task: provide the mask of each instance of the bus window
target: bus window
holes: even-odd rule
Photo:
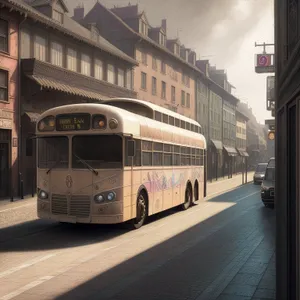
[[[175,125],[176,127],[180,127],[180,120],[176,118],[175,121]]]
[[[174,117],[169,116],[169,124],[173,126],[175,125],[175,121]]]
[[[163,122],[167,124],[169,124],[168,115],[164,114],[163,115]]]
[[[145,166],[152,166],[152,142],[148,141],[142,141],[142,165]]]
[[[154,148],[153,157],[153,165],[156,166],[162,166],[163,164],[163,144],[161,143],[154,143],[153,148]]]
[[[195,132],[194,131],[195,129],[194,128],[194,124],[191,124],[191,131]]]
[[[173,149],[173,165],[176,166],[180,166],[181,162],[180,146],[174,146]]]
[[[186,128],[187,130],[191,130],[191,124],[188,122],[186,122]]]
[[[173,147],[172,145],[164,144],[164,166],[172,166],[172,147]]]
[[[160,121],[161,123],[162,119],[162,114],[159,112],[155,111],[155,119],[156,121]]]
[[[181,119],[181,123],[180,127],[183,129],[187,128],[186,127],[186,122],[182,120]]]
[[[123,145],[122,147],[123,141],[121,137],[116,135],[84,135],[73,137],[72,144],[72,149],[73,153],[72,158],[72,169],[82,169],[87,167],[81,162],[83,161],[87,162],[90,166],[96,169],[118,168],[122,168],[123,164]]]

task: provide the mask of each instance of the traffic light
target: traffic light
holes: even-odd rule
[[[276,131],[272,130],[268,133],[268,139],[270,140],[274,140],[275,138],[275,132]]]

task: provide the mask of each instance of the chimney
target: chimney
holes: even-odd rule
[[[162,20],[162,24],[161,27],[165,30],[163,31],[167,32],[167,20],[165,19]]]
[[[77,21],[83,20],[84,16],[84,6],[82,5],[83,6],[78,5],[75,9],[74,7],[74,14],[73,19]]]

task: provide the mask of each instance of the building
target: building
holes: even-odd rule
[[[112,9],[108,9],[101,4],[97,2],[84,18],[76,18],[77,21],[83,24],[94,23],[98,29],[101,35],[124,52],[139,62],[139,64],[134,71],[134,88],[139,99],[148,101],[169,109],[191,118],[195,119],[195,114],[196,74],[202,73],[196,66],[196,53],[182,45],[179,39],[168,39],[167,24],[166,20],[162,20],[161,25],[157,27],[152,27],[147,18],[145,12],[139,12],[138,5],[130,5],[123,7],[115,7]]]
[[[20,150],[22,154],[21,165],[21,171],[25,194],[33,192],[35,188],[35,142],[33,138],[35,130],[35,123],[40,113],[50,108],[61,105],[91,101],[99,101],[112,97],[125,97],[136,98],[137,94],[133,90],[132,76],[134,67],[137,62],[107,41],[100,35],[96,27],[92,24],[81,25],[67,15],[68,10],[63,0],[54,1],[48,0],[41,1],[37,0],[32,1],[9,0],[7,5],[26,14],[26,19],[22,22],[20,38],[21,42],[20,49],[22,71],[21,76],[21,106],[22,124]]]
[[[18,181],[19,166],[18,162],[19,152],[18,142],[19,136],[19,80],[19,54],[18,50],[19,36],[19,25],[24,17],[19,13],[15,11],[10,11],[5,2],[0,0],[0,87],[0,198],[6,198],[17,193],[19,188]]]
[[[300,15],[299,8],[299,1],[275,0],[275,74],[276,101],[275,104],[275,120],[276,124],[275,137],[276,177],[275,197],[276,219],[276,299],[285,299],[294,300],[299,299],[300,263],[299,250],[299,222],[300,218],[299,205],[299,195],[300,191],[299,178],[299,123],[300,118],[299,105],[299,94],[300,90],[299,81],[300,68],[299,61],[299,34],[300,26],[299,19]]]
[[[223,136],[222,140],[223,142],[223,176],[231,177],[236,171],[235,167],[236,165],[236,157],[239,155],[235,148],[236,144],[236,108],[239,100],[235,98],[228,99],[222,98],[223,102],[222,113],[223,128],[222,132]],[[210,78],[220,86],[228,93],[231,94],[233,86],[229,82],[225,70],[219,70],[212,66],[209,69]]]
[[[239,154],[236,159],[236,164],[235,168],[237,172],[245,172],[246,170],[247,160],[249,156],[247,152],[247,127],[248,117],[243,114],[237,107],[236,112],[236,146],[235,146],[238,153]]]

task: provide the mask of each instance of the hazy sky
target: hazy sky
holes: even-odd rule
[[[163,18],[167,18],[167,32],[168,38],[173,38],[178,36],[184,45],[196,51],[198,59],[209,59],[212,65],[216,65],[220,69],[226,69],[229,81],[236,87],[234,93],[241,101],[249,103],[259,122],[264,123],[265,119],[271,118],[271,113],[266,110],[266,74],[256,74],[254,70],[254,59],[255,53],[260,53],[263,49],[254,47],[255,42],[274,43],[274,29],[273,0],[157,0],[98,0],[109,8],[114,5],[121,6],[139,3],[140,11],[145,10],[149,21],[152,26],[159,25]],[[97,0],[65,0],[72,14],[73,8],[79,4],[83,4],[87,12]],[[272,54],[273,47],[268,49]]]

